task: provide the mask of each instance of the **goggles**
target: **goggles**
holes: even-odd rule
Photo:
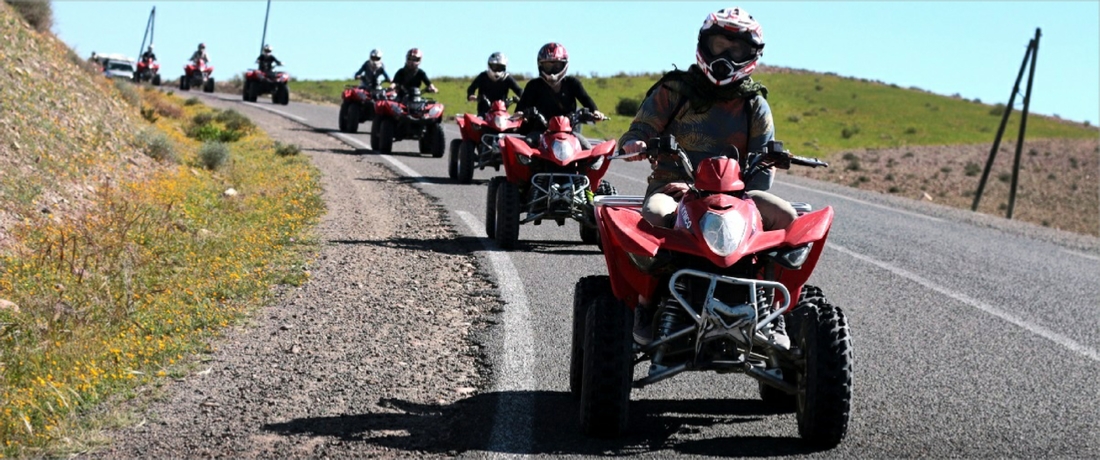
[[[558,74],[564,71],[567,64],[566,62],[558,61],[543,61],[538,64],[539,71],[543,73],[553,75]]]

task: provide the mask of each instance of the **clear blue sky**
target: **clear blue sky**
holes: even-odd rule
[[[488,54],[500,50],[509,56],[511,72],[534,74],[536,49],[548,41],[558,41],[569,49],[571,72],[585,75],[669,70],[673,62],[683,68],[693,62],[696,33],[707,13],[726,6],[742,6],[762,23],[767,43],[762,63],[878,80],[991,102],[1006,102],[1026,47],[1037,26],[1043,28],[1031,111],[1081,121],[1100,122],[1100,1],[1068,2],[733,2],[583,1],[557,2],[337,2],[273,1],[267,39],[292,76],[299,79],[350,78],[374,47],[382,49],[391,72],[402,64],[405,50],[417,46],[426,53],[422,67],[432,76],[474,75],[484,69]],[[168,74],[175,73],[201,40],[206,43],[218,77],[225,78],[249,68],[259,51],[266,2],[133,1],[106,2],[54,0],[55,32],[84,57],[93,51],[137,54],[150,8],[157,5],[156,52]]]

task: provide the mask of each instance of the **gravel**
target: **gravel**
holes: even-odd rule
[[[469,434],[484,431],[489,404],[470,404],[488,384],[487,353],[483,352],[492,315],[501,305],[491,284],[472,253],[476,241],[458,238],[438,204],[379,163],[365,161],[337,139],[262,111],[220,101],[207,104],[241,109],[276,140],[298,144],[323,174],[324,199],[328,210],[317,232],[324,243],[310,266],[311,280],[299,288],[281,287],[272,304],[256,312],[250,324],[228,331],[211,354],[200,357],[189,376],[167,383],[157,401],[129,401],[141,423],[109,433],[113,442],[94,456],[115,458],[216,457],[418,457],[455,455],[477,441]],[[480,420],[481,429],[471,430],[470,420]]]

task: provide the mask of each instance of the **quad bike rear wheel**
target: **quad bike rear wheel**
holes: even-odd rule
[[[430,152],[433,158],[442,158],[445,152],[446,142],[445,134],[442,126],[438,121],[429,132],[430,136]],[[468,181],[463,183],[468,183]]]
[[[190,87],[187,75],[183,75],[180,79],[179,84],[179,89],[182,91],[187,91],[191,88]]]
[[[579,415],[581,428],[586,435],[598,437],[617,437],[627,430],[628,412],[633,373],[633,339],[632,335],[633,311],[614,296],[609,288],[594,297],[586,314]]]
[[[852,390],[852,350],[850,330],[846,317],[841,309],[830,304],[816,287],[805,286],[798,306],[792,315],[788,330],[796,331],[797,345],[803,352],[804,362],[797,377],[798,388],[796,414],[800,436],[808,444],[816,448],[831,448],[837,446],[846,435],[850,417]]]
[[[245,93],[246,101],[255,103],[257,101],[259,92],[258,83],[250,81],[246,83]]]
[[[152,77],[152,78],[151,82],[153,86],[161,86],[162,82],[161,75],[157,74]]]
[[[460,139],[452,139],[449,146],[448,153],[448,176],[453,180],[457,180],[458,176],[459,147],[463,141]]]
[[[458,182],[462,184],[466,184],[471,183],[477,156],[476,146],[473,142],[467,141],[462,141],[459,150],[458,173]]]
[[[495,224],[495,238],[499,246],[504,249],[510,249],[514,248],[518,239],[521,198],[519,188],[516,184],[505,181],[500,184],[497,190]]]
[[[502,176],[496,176],[491,178],[488,184],[486,204],[486,210],[485,229],[487,236],[491,239],[495,239],[496,223],[496,202],[498,191],[500,184],[505,182],[506,178]]]
[[[381,120],[379,128],[379,141],[377,150],[383,153],[391,153],[394,139],[394,121],[386,117],[385,119]]]
[[[582,277],[575,285],[573,303],[572,334],[572,341],[569,374],[570,393],[574,400],[579,400],[581,395],[584,357],[584,342],[587,313],[596,297],[605,292],[611,292],[610,278],[604,275]]]
[[[361,106],[357,103],[348,103],[348,108],[344,120],[346,133],[357,133],[359,128],[361,112]]]

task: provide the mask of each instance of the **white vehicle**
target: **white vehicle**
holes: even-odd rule
[[[122,55],[113,55],[99,55],[98,58],[102,65],[104,75],[110,78],[121,78],[132,79],[133,75],[136,70],[136,60]]]

